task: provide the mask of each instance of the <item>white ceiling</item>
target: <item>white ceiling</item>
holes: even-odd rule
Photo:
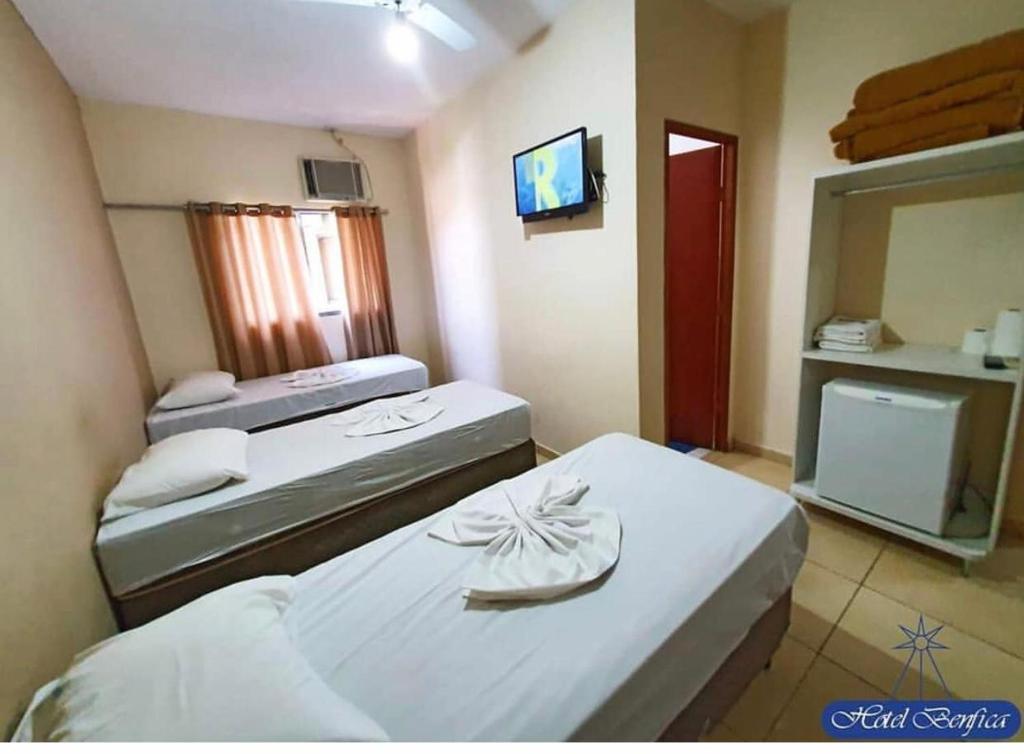
[[[707,0],[713,5],[743,22],[749,22],[757,20],[773,11],[788,7],[795,0]]]
[[[478,44],[471,51],[456,52],[420,30],[420,62],[406,67],[391,60],[384,47],[384,37],[393,15],[384,9],[299,0],[13,0],[76,93],[86,97],[315,127],[329,126],[380,133],[401,133],[418,124],[437,106],[469,86],[546,26],[571,0],[430,0],[477,37]]]

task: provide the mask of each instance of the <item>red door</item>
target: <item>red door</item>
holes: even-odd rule
[[[721,242],[723,147],[718,146],[668,157],[665,266],[666,348],[666,400],[668,439],[708,448],[714,447],[717,369],[717,327]]]

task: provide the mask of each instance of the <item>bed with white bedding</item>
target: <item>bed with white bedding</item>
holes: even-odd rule
[[[419,490],[419,500],[409,495],[408,513],[397,513],[388,521],[361,532],[363,540],[426,515],[502,478],[506,478],[534,465],[529,404],[519,397],[463,380],[422,391],[444,410],[432,420],[406,430],[362,437],[346,436],[346,413],[332,414],[251,435],[248,443],[249,477],[204,494],[100,523],[94,546],[107,588],[122,626],[136,625],[207,591],[258,573],[297,572],[297,567],[275,556],[253,571],[237,570],[238,553],[283,536],[294,536],[294,531],[373,505],[389,505],[387,498],[405,490]],[[315,542],[297,540],[288,551],[305,550],[305,554],[294,562],[306,567],[338,554],[347,535],[366,522],[357,518],[337,524],[345,529]],[[143,594],[148,599],[166,583],[179,584],[195,573],[197,593],[185,592],[154,613],[147,609],[144,617],[130,617],[126,606]],[[208,570],[224,562],[231,563],[230,580],[209,579]],[[425,483],[445,479],[444,489],[420,489]],[[315,545],[320,554],[308,554]]]
[[[279,375],[237,382],[238,395],[228,400],[193,407],[165,410],[154,407],[146,418],[145,424],[149,442],[155,443],[172,435],[196,429],[223,427],[252,430],[335,410],[377,398],[425,389],[428,385],[428,370],[422,362],[400,355],[387,355],[345,362],[337,367],[344,370],[345,378],[337,382],[306,387],[293,387]]]
[[[315,670],[340,695],[355,702],[395,740],[654,740],[695,699],[765,613],[789,593],[806,551],[808,525],[801,509],[786,494],[706,463],[622,434],[606,435],[527,474],[576,473],[590,485],[586,505],[617,510],[622,528],[620,559],[608,575],[582,590],[551,602],[491,605],[466,601],[461,594],[461,578],[479,550],[451,546],[425,533],[445,510],[305,572],[297,578],[298,595],[286,614],[292,636]]]
[[[463,582],[481,548],[456,546],[427,535],[428,531],[473,509],[473,497],[293,577],[270,577],[234,585],[149,626],[88,651],[63,678],[39,689],[15,738],[47,737],[56,722],[95,740],[149,740],[179,737],[200,740],[316,740],[468,741],[692,739],[724,714],[775,651],[788,624],[789,594],[806,552],[808,528],[803,512],[788,495],[717,467],[623,434],[600,437],[559,459],[520,475],[515,484],[576,476],[589,486],[580,504],[615,511],[622,525],[618,563],[598,580],[556,599],[530,602],[476,602],[464,598]],[[271,595],[278,601],[281,630],[247,649],[231,626],[251,613],[255,632]],[[377,731],[366,739],[351,723],[335,724],[337,704]],[[307,692],[308,711],[281,712],[293,690]],[[209,699],[234,699],[217,715],[205,714]],[[296,677],[276,667],[297,668],[296,659],[312,676]],[[271,656],[279,659],[254,675],[247,656],[257,668]],[[168,646],[168,631],[182,640]],[[63,697],[75,699],[60,712]]]

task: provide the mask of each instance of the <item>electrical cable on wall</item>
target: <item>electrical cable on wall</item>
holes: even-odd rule
[[[594,196],[603,204],[607,204],[609,200],[609,195],[606,182],[607,174],[601,170],[589,170],[589,174]]]
[[[349,147],[345,142],[343,137],[338,129],[334,128],[326,128],[327,131],[338,146],[346,151],[354,161],[358,162],[366,181],[367,186],[369,190],[366,198],[366,202],[371,203],[374,197],[374,191],[370,172],[364,160]]]

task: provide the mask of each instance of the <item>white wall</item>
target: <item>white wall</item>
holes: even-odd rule
[[[325,131],[84,99],[82,105],[83,117],[105,200],[115,202],[180,204],[190,200],[259,202],[304,204],[298,164],[299,156],[340,157],[347,155]],[[161,387],[170,377],[190,370],[216,367],[216,356],[183,216],[175,212],[111,211],[111,221],[156,384]],[[409,176],[407,148],[402,139],[346,134],[344,142],[366,161],[373,184],[375,203],[388,209],[384,224],[399,343],[403,353],[426,362],[435,373],[439,362],[432,350],[436,328],[429,262]],[[325,326],[341,327],[337,318],[326,318]]]
[[[634,2],[621,0],[580,0],[496,73],[439,111],[417,130],[416,137],[435,281],[441,340],[448,377],[479,380],[525,397],[532,404],[535,440],[562,452],[609,430],[638,432]],[[516,216],[511,161],[512,154],[582,125],[599,140],[611,198],[606,205],[596,205],[588,215],[524,225]]]
[[[143,417],[153,391],[128,293],[111,236],[75,98],[50,59],[8,0],[0,0],[0,175],[0,203],[7,217],[0,246],[0,427],[0,675],[0,731],[25,704],[36,687],[61,673],[74,654],[115,630],[91,549],[100,503],[125,466],[136,459],[144,446]]]

